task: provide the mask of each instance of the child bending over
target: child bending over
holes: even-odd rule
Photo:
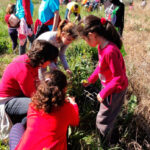
[[[49,31],[44,33],[40,35],[37,39],[49,41],[50,43],[59,49],[59,57],[62,63],[64,68],[68,74],[70,74],[72,73],[67,62],[66,58],[65,53],[69,44],[71,44],[77,37],[76,25],[71,22],[70,22],[66,20],[62,20],[59,25],[58,27],[58,31]],[[46,68],[41,68],[39,71],[39,78],[42,79],[42,75],[46,70]],[[54,62],[52,63],[51,63],[49,67],[51,68],[49,69],[53,69],[57,68],[56,63]]]

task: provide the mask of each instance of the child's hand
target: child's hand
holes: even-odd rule
[[[81,82],[84,87],[86,87],[90,85],[91,84],[87,81],[89,80],[82,80]]]
[[[67,97],[66,99],[72,104],[76,104],[75,99],[75,97]]]
[[[97,96],[97,100],[101,103],[103,100],[100,95],[99,93]]]
[[[69,69],[67,69],[66,72],[68,75],[72,75],[72,71]]]

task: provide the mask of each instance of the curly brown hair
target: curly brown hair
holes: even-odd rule
[[[36,92],[31,99],[32,99],[32,103],[31,103],[34,107],[35,109],[40,110],[44,110],[44,112],[48,113],[52,112],[52,111],[54,107],[58,107],[63,105],[65,101],[65,89],[67,85],[67,80],[65,74],[59,70],[52,70],[51,72],[47,72],[44,76],[43,82],[42,80],[40,84],[38,87]]]
[[[29,62],[32,67],[37,67],[43,64],[47,61],[55,61],[58,56],[59,52],[58,48],[57,48],[51,44],[50,43],[50,42],[43,40],[35,40],[32,45],[31,49],[27,54],[30,60],[30,62]]]

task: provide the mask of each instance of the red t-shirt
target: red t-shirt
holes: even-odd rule
[[[79,124],[79,115],[78,108],[77,104],[72,104],[68,102],[66,102],[63,106],[58,109],[52,110],[54,111],[49,114],[47,114],[42,111],[38,111],[34,109],[30,104],[27,117],[27,128],[23,136],[20,141],[15,150],[43,150],[43,148],[48,148],[51,150],[67,150],[67,141],[66,137],[67,129],[69,125],[74,126]]]

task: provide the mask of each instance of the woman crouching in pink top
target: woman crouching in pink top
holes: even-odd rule
[[[6,139],[8,136],[9,130],[11,125],[10,121],[14,124],[18,122],[26,123],[24,122],[26,122],[24,118],[26,117],[28,108],[28,104],[31,102],[30,98],[34,93],[36,91],[38,80],[38,71],[39,67],[48,65],[51,61],[53,61],[57,58],[58,54],[58,49],[52,45],[48,42],[40,40],[35,40],[30,51],[26,54],[19,56],[12,61],[7,67],[5,70],[0,83],[0,135],[0,139]]]

